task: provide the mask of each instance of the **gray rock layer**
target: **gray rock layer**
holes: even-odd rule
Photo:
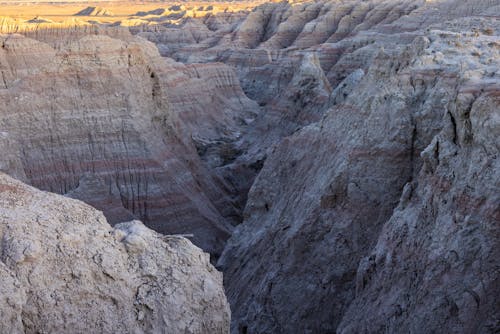
[[[435,333],[443,331],[454,333],[491,333],[499,328],[498,284],[500,199],[499,195],[500,99],[498,20],[485,16],[468,17],[432,25],[425,31],[415,31],[410,44],[405,43],[404,33],[390,33],[399,45],[387,43],[382,35],[372,48],[374,57],[367,58],[369,67],[355,71],[334,87],[326,113],[319,122],[306,126],[269,149],[268,157],[249,194],[243,221],[229,240],[219,263],[224,272],[228,296],[233,308],[233,333]]]
[[[0,168],[40,188],[67,194],[100,208],[114,222],[140,218],[159,231],[194,233],[194,241],[217,256],[232,233],[219,262],[233,311],[232,333],[489,333],[498,330],[499,221],[500,82],[498,0],[421,1],[401,0],[347,0],[262,4],[249,13],[223,13],[179,20],[179,24],[137,26],[130,31],[156,44],[117,30],[95,30],[94,25],[73,31],[73,38],[61,40],[55,31],[30,33],[38,42],[18,36],[0,37],[0,84]],[[27,298],[24,289],[8,289],[6,318],[14,329],[22,304],[8,301]],[[143,247],[142,241],[123,237],[128,251]],[[5,281],[20,287],[19,278],[2,269]],[[6,19],[0,23],[9,32],[17,26]],[[119,230],[135,230],[136,226],[120,225]],[[113,37],[89,36],[99,32]]]

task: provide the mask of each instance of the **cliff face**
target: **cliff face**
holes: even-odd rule
[[[112,224],[140,218],[149,226],[163,233],[194,233],[193,241],[218,258],[233,316],[232,333],[349,333],[412,332],[493,333],[500,326],[498,292],[500,198],[499,194],[500,101],[498,0],[431,1],[349,0],[294,3],[266,3],[250,12],[210,14],[200,18],[179,18],[177,23],[119,29],[84,27],[61,39],[58,30],[26,32],[34,39],[13,35],[0,37],[0,150],[0,169],[37,187],[82,200],[103,211]],[[27,294],[6,261],[0,268],[0,277],[17,288],[5,290],[9,299],[0,299],[12,329],[21,326],[17,319]],[[144,230],[137,222],[117,226],[118,240],[126,240],[129,231]],[[215,319],[226,319],[224,315],[209,313]],[[198,330],[211,333],[211,324]],[[144,243],[162,248],[148,239]]]
[[[418,155],[413,164],[415,174],[403,188],[398,204],[378,235],[376,244],[360,262],[356,275],[355,298],[348,308],[337,330],[341,333],[357,333],[363,331],[411,332],[415,331],[432,332],[445,328],[450,332],[493,333],[500,324],[496,297],[499,293],[498,274],[500,204],[499,187],[500,83],[497,71],[499,64],[498,32],[500,27],[497,20],[462,19],[441,25],[429,33],[430,44],[409,68],[408,79],[418,78],[425,82],[431,69],[440,71],[431,94],[441,98],[442,107],[427,109],[429,98],[421,100],[422,106],[413,117],[416,122],[414,139],[424,138],[425,148],[417,150]],[[428,117],[423,117],[423,110],[432,110],[440,119],[438,132],[429,132]],[[463,33],[465,27],[472,27],[473,32]]]
[[[243,95],[233,71],[221,64],[189,66],[168,62],[160,57],[152,44],[130,37],[128,42],[104,36],[86,36],[66,43],[57,50],[47,44],[17,35],[1,36],[0,60],[2,81],[0,115],[0,127],[7,154],[2,160],[2,169],[39,188],[81,199],[103,211],[112,223],[139,218],[158,231],[165,233],[192,233],[197,244],[214,254],[219,253],[232,228],[231,224],[237,217],[225,183],[206,169],[199,158],[192,137],[202,143],[238,137],[237,125],[252,117],[253,103]]]
[[[225,63],[235,68],[243,90],[247,96],[259,103],[260,111],[251,126],[243,129],[242,139],[237,143],[237,148],[241,153],[233,163],[222,168],[218,173],[235,185],[240,203],[244,203],[250,187],[268,153],[267,149],[304,126],[319,121],[328,106],[329,96],[334,88],[350,74],[359,69],[367,69],[377,49],[374,44],[385,38],[388,45],[410,42],[414,34],[392,40],[386,35],[372,30],[392,24],[399,19],[416,11],[423,2],[407,1],[346,1],[340,2],[320,1],[299,3],[284,2],[262,4],[244,17],[238,14],[230,15],[212,15],[197,20],[189,19],[177,26],[135,28],[131,31],[153,42],[158,46],[161,54],[186,63],[211,62],[216,61]],[[185,38],[200,31],[205,32],[194,38]]]
[[[187,333],[228,333],[230,312],[222,287],[222,275],[213,268],[209,261],[209,256],[183,238],[163,236],[147,228],[139,221],[125,222],[112,228],[100,212],[81,202],[34,189],[1,173],[0,178],[0,275],[2,279],[0,286],[0,330],[6,333],[85,333],[89,332],[110,333],[158,333],[162,332]]]
[[[325,106],[326,112],[319,122],[304,127],[269,150],[265,164],[250,190],[242,224],[235,229],[219,262],[225,274],[228,297],[233,307],[234,333],[293,332],[432,332],[446,328],[453,332],[493,332],[498,325],[495,278],[498,265],[498,221],[499,217],[498,148],[499,125],[498,21],[487,18],[488,8],[482,6],[482,17],[453,19],[445,23],[429,23],[428,31],[398,32],[426,14],[426,8],[390,26],[379,27],[377,38],[363,32],[338,43],[361,43],[372,38],[374,44],[343,56],[332,71],[347,63],[345,79],[339,81],[327,75],[333,90]],[[366,60],[362,67],[355,58],[356,54]],[[314,50],[333,49],[325,45]],[[390,31],[390,40],[382,31]]]

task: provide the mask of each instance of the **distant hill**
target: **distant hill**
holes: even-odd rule
[[[114,14],[108,10],[104,8],[100,7],[96,7],[90,6],[75,14],[75,16],[113,16]]]
[[[53,3],[77,3],[88,4],[88,1],[80,0],[0,0],[0,4],[10,4],[33,3],[31,4],[46,3],[48,4]],[[93,3],[97,3],[97,2],[101,3],[120,2],[125,2],[122,0],[98,0],[96,1],[92,1]]]
[[[150,11],[140,11],[135,14],[135,16],[141,16],[156,15],[160,15],[164,14],[166,10],[162,8],[158,8]]]

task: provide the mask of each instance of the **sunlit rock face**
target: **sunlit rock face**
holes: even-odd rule
[[[126,333],[227,333],[229,329],[230,313],[222,285],[222,275],[210,264],[209,257],[185,238],[161,235],[147,228],[139,221],[126,222],[112,228],[106,221],[102,213],[79,201],[40,191],[11,178],[2,173],[0,177],[0,244],[2,251],[0,258],[0,332],[5,333],[83,333],[88,332],[111,333],[121,332]]]
[[[109,10],[105,8],[101,7],[89,6],[82,10],[77,12],[74,16],[112,16],[115,14]]]
[[[233,205],[224,181],[212,175],[201,162],[192,138],[202,143],[238,138],[237,126],[252,118],[256,104],[244,97],[233,70],[221,64],[184,66],[161,58],[152,44],[130,37],[128,42],[104,36],[89,36],[66,42],[64,48],[56,50],[47,44],[17,35],[3,36],[0,60],[2,66],[1,113],[0,124],[6,153],[2,160],[2,169],[39,188],[81,199],[103,211],[112,223],[139,218],[158,231],[165,233],[190,233],[197,244],[214,254],[220,253],[224,241],[229,235],[233,224],[238,218],[238,211]]]

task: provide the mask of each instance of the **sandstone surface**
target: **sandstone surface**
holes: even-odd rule
[[[0,292],[0,332],[5,333],[117,333],[228,333],[230,314],[222,285],[222,275],[210,264],[208,255],[182,237],[163,236],[147,228],[139,221],[126,222],[112,228],[100,212],[81,202],[34,189],[1,173],[0,178],[0,245],[2,250],[0,258]]]

